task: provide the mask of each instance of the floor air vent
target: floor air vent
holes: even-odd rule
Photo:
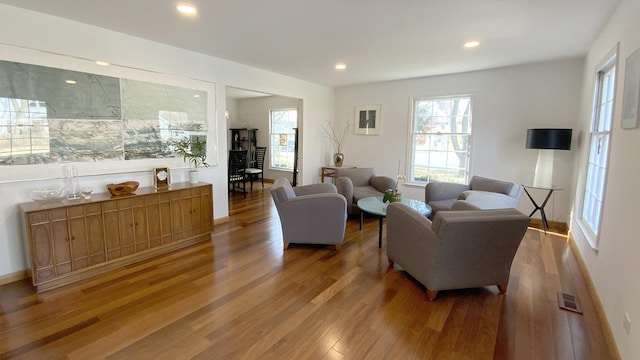
[[[557,295],[559,306],[562,309],[577,313],[582,315],[582,310],[580,304],[578,300],[574,295],[558,292]]]

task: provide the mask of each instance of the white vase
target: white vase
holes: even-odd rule
[[[189,180],[190,184],[196,184],[199,182],[198,171],[199,170],[190,170],[189,173]]]

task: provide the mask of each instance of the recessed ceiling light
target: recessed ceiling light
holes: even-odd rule
[[[70,84],[75,84],[78,83],[74,80],[65,80],[65,83]]]
[[[95,62],[97,65],[104,66],[109,66],[110,64],[111,63],[104,61],[98,60]]]
[[[341,71],[346,69],[347,67],[347,65],[343,63],[338,63],[335,65],[335,69]]]
[[[195,6],[191,4],[186,3],[182,3],[177,5],[176,9],[181,13],[187,15],[195,15],[197,14],[197,10]]]
[[[480,43],[477,41],[469,41],[464,44],[464,47],[469,48],[471,48],[479,46]]]

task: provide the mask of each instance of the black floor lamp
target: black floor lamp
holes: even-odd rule
[[[544,128],[539,128],[535,129],[527,129],[526,148],[539,150],[535,172],[533,186],[541,188],[549,188],[553,187],[553,172],[554,150],[570,150],[571,145],[572,129]]]

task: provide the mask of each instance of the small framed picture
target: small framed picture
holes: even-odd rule
[[[362,106],[356,106],[355,111],[355,122],[354,126],[355,130],[355,134],[360,135],[379,135],[381,127],[381,105],[364,105]]]
[[[154,185],[156,189],[167,189],[169,186],[170,180],[170,176],[169,169],[166,167],[162,167],[158,168],[154,168],[153,170],[154,180]]]
[[[630,129],[638,127],[640,116],[640,48],[634,51],[626,60],[625,71],[625,78],[623,99],[622,120],[621,124],[623,129]]]

